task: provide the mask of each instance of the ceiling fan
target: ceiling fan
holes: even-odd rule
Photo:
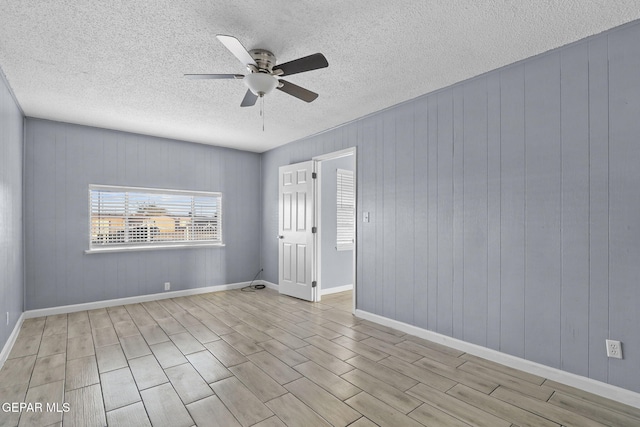
[[[237,74],[184,74],[187,79],[242,79],[248,89],[241,104],[241,108],[255,105],[257,99],[269,93],[276,88],[303,101],[311,102],[317,98],[318,94],[282,79],[281,77],[327,67],[328,63],[323,54],[317,53],[281,64],[276,64],[276,56],[271,52],[264,49],[254,49],[248,52],[235,37],[227,35],[216,35],[217,39],[251,72],[247,75]]]

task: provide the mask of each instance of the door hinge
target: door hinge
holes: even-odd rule
[[[312,172],[312,179],[316,179],[317,178],[317,174],[316,172]]]
[[[312,233],[317,233],[317,227],[313,226],[315,227],[312,227]]]
[[[317,281],[312,281],[312,288],[318,287],[317,286]]]

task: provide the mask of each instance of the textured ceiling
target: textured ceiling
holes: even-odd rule
[[[468,78],[640,18],[640,1],[602,0],[381,1],[275,0],[232,1],[226,0],[47,1],[37,0],[4,0],[0,2],[0,64],[26,116],[115,129],[260,152],[321,131]],[[291,76],[287,80],[321,94],[310,105],[276,90],[265,98],[265,132],[258,105],[246,109],[239,106],[246,89],[240,80],[186,80],[183,73],[245,73],[244,66],[214,37],[218,33],[236,36],[247,49],[264,48],[272,51],[281,63],[321,51],[329,61],[329,68]]]

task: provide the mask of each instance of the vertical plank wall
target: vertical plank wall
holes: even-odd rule
[[[13,330],[23,310],[24,283],[23,278],[23,237],[22,230],[23,142],[23,116],[12,95],[0,69],[0,326],[0,350],[2,349]],[[9,313],[9,322],[6,321],[6,313]]]
[[[266,280],[277,283],[277,167],[356,145],[358,188],[357,308],[638,392],[640,388],[640,132],[640,24],[633,23],[483,75],[316,135],[266,152],[262,156],[263,221],[262,258]],[[605,338],[622,340],[625,360],[606,359]],[[371,223],[360,222],[364,210],[371,213]]]
[[[171,282],[171,290],[177,290],[249,281],[260,268],[260,155],[253,153],[56,122],[26,118],[25,205],[26,287],[26,310],[164,292],[164,282]],[[88,188],[90,184],[116,185],[223,192],[223,236],[226,246],[222,247],[85,254],[89,244]]]

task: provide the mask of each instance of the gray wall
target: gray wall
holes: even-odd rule
[[[26,118],[25,205],[26,287],[26,310],[162,292],[164,282],[171,281],[171,290],[177,290],[240,282],[250,280],[260,268],[260,158],[258,154],[107,130]],[[227,247],[143,251],[118,253],[85,254],[88,244],[88,184],[119,185],[223,192],[223,236]]]
[[[634,23],[453,86],[315,136],[263,154],[263,262],[266,280],[277,282],[277,167],[343,148],[357,146],[358,220],[364,210],[371,212],[371,223],[357,225],[357,308],[631,390],[640,391],[640,189],[640,24]],[[606,359],[604,342],[607,337],[622,340],[625,360]]]
[[[0,326],[0,350],[3,348],[17,321],[23,310],[24,285],[23,274],[23,234],[22,230],[23,196],[23,116],[10,91],[3,74],[0,69]],[[9,323],[7,326],[6,317],[9,312]]]
[[[353,284],[353,250],[336,251],[337,229],[337,178],[336,169],[354,170],[354,156],[340,158],[325,160],[320,163],[321,171],[321,219],[319,230],[322,241],[321,250],[321,281],[320,285],[322,290]]]

